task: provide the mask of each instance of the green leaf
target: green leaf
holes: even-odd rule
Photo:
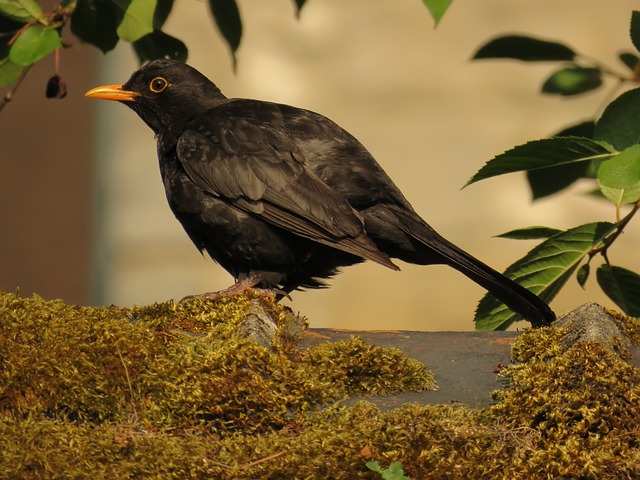
[[[633,44],[638,51],[640,51],[640,12],[636,11],[632,12],[630,27],[630,36]]]
[[[495,157],[484,165],[465,185],[465,187],[480,180],[508,173],[531,170],[578,162],[610,158],[613,154],[604,144],[587,138],[577,137],[555,137],[546,139],[532,141],[516,147]]]
[[[369,470],[377,473],[381,476],[383,480],[409,480],[409,478],[404,475],[403,467],[401,463],[397,461],[391,463],[388,468],[384,469],[380,466],[379,462],[375,461],[370,461],[365,464]]]
[[[235,53],[239,47],[242,35],[242,23],[239,10],[235,0],[208,0],[213,17],[218,28],[231,50],[234,70],[237,62]]]
[[[540,239],[545,239],[562,232],[562,230],[543,226],[532,226],[513,230],[496,236],[499,238],[504,238],[521,240]]]
[[[599,183],[600,193],[606,198],[617,206],[634,203],[640,200],[640,184],[624,188],[609,187]]]
[[[633,89],[622,94],[609,104],[596,124],[594,132],[594,138],[609,143],[619,151],[621,151],[635,144],[640,143],[640,89]]]
[[[38,26],[32,26],[23,31],[18,37],[12,46],[9,52],[9,57],[11,61],[20,66],[27,66],[36,62],[56,49],[62,47],[62,45],[58,31],[53,28],[45,28]]]
[[[544,83],[542,87],[542,93],[555,94],[563,96],[571,96],[581,94],[596,89],[602,85],[602,73],[599,68],[567,67],[554,72]]]
[[[508,58],[526,61],[571,61],[575,58],[576,54],[572,49],[560,43],[543,40],[527,36],[515,35],[499,36],[489,41],[478,50],[472,58],[476,59],[499,58]]]
[[[186,45],[178,39],[158,30],[150,34],[145,36],[133,43],[133,47],[138,57],[140,63],[149,60],[161,58],[170,58],[184,62],[187,60],[188,52]]]
[[[408,480],[408,477],[405,477],[402,464],[398,461],[393,461],[389,466],[382,474],[382,478],[385,480]]]
[[[640,58],[636,55],[632,53],[628,52],[624,52],[619,54],[619,58],[621,62],[631,70],[631,71],[636,72],[638,68],[640,62]]]
[[[608,297],[620,307],[625,314],[636,317],[640,317],[640,276],[634,272],[620,267],[603,264],[597,269],[597,281],[601,288]]]
[[[624,204],[634,203],[640,199],[640,145],[636,144],[628,148],[616,156],[601,163],[597,173],[598,184],[603,195],[617,206]]]
[[[368,461],[365,465],[371,470],[377,473],[381,473],[382,471],[382,469],[378,461],[373,460],[372,461]]]
[[[114,4],[100,0],[83,0],[77,2],[76,7],[71,17],[71,30],[74,35],[84,42],[88,43],[95,46],[105,53],[113,49],[120,40],[116,31],[118,27],[120,15]]]
[[[13,20],[25,23],[38,18],[42,16],[42,10],[38,1],[36,0],[0,0],[0,15],[5,16]]]
[[[447,10],[452,2],[452,0],[423,0],[423,2],[429,11],[435,22],[436,26],[438,25],[444,14]]]
[[[154,15],[156,8],[157,0],[109,0],[120,9],[123,15],[116,31],[120,39],[131,42],[133,42],[153,32],[154,19]]]
[[[629,147],[617,155],[601,163],[597,173],[598,181],[603,185],[615,188],[624,188],[631,187],[640,183],[640,143]]]
[[[522,258],[507,268],[504,274],[508,277],[527,288],[544,300],[550,302],[570,277],[577,267],[593,248],[598,246],[615,229],[615,225],[605,222],[600,222],[583,225],[557,234],[543,242],[534,248]],[[483,297],[478,306],[475,317],[476,329],[481,330],[503,330],[519,319],[518,315],[512,312],[501,302],[488,293]]]
[[[5,58],[0,59],[0,86],[4,87],[13,84],[19,77],[23,69],[23,67],[12,62],[8,57],[3,57]]]
[[[576,276],[577,281],[582,288],[584,289],[590,273],[590,264],[588,263],[584,263],[578,270]]]

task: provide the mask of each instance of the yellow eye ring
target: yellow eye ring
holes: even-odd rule
[[[166,89],[168,85],[168,83],[166,79],[162,77],[154,77],[149,84],[149,88],[151,92],[156,93],[160,93]]]

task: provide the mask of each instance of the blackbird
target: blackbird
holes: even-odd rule
[[[551,323],[556,316],[546,303],[529,291],[473,257],[441,236],[417,214],[398,188],[362,144],[348,132],[326,117],[314,112],[286,105],[248,99],[226,98],[212,82],[197,70],[181,62],[162,59],[144,64],[124,85],[107,85],[95,88],[86,93],[88,97],[119,101],[132,108],[155,133],[161,175],[170,207],[192,241],[201,252],[205,251],[241,284],[261,288],[277,289],[286,294],[296,289],[327,287],[325,280],[336,274],[342,267],[370,260],[392,269],[399,270],[390,258],[421,265],[446,263],[483,287],[535,326]]]

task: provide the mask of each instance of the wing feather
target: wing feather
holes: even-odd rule
[[[371,260],[391,268],[398,269],[385,254],[379,251],[375,245],[365,234],[363,220],[347,201],[336,193],[315,175],[304,168],[304,163],[295,157],[301,154],[282,134],[277,134],[261,125],[255,125],[244,119],[235,123],[229,117],[215,123],[209,115],[207,126],[185,130],[177,141],[177,156],[190,179],[208,193],[225,199],[243,211],[259,215],[267,222],[303,237]]]

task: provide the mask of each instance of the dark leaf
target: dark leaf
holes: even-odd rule
[[[576,95],[596,89],[602,85],[602,71],[598,68],[566,67],[553,73],[544,83],[542,87],[542,93],[555,94],[563,96],[569,96]]]
[[[294,0],[294,2],[296,6],[296,17],[298,17],[299,19],[300,13],[302,8],[306,2],[306,0]]]
[[[171,12],[173,5],[173,0],[157,0],[157,5],[154,13],[153,20],[153,26],[155,30],[161,30],[168,17]]]
[[[466,183],[465,187],[480,180],[512,172],[532,170],[577,162],[585,162],[595,159],[603,159],[610,158],[613,153],[601,143],[587,138],[575,137],[554,137],[550,138],[532,141],[516,147],[495,157],[487,163]]]
[[[527,178],[532,194],[532,198],[536,200],[556,193],[563,190],[568,187],[580,178],[591,177],[591,168],[592,162],[580,162],[569,164],[535,170],[526,171]],[[573,136],[587,138],[592,138],[595,122],[588,120],[565,128],[553,135],[562,137]]]
[[[7,35],[7,40],[5,41],[0,38],[0,43],[4,44],[16,33],[24,26],[26,22],[13,20],[7,17],[0,15],[0,36]]]
[[[213,17],[218,28],[231,50],[234,68],[235,70],[236,62],[236,52],[239,47],[242,35],[242,23],[239,10],[235,0],[208,0]]]
[[[619,58],[623,64],[627,66],[631,71],[636,72],[639,66],[640,58],[636,55],[632,53],[628,52],[624,52],[619,54]]]
[[[508,58],[526,61],[570,61],[574,59],[576,54],[572,49],[560,43],[542,40],[527,36],[515,35],[499,36],[489,41],[478,50],[472,58],[476,59],[499,58]]]
[[[630,36],[633,44],[638,51],[640,51],[640,11],[633,11],[632,13],[630,27]]]
[[[132,44],[140,62],[161,58],[170,58],[184,62],[187,60],[188,52],[186,45],[178,39],[158,30],[152,33],[143,37]]]
[[[576,276],[577,281],[582,288],[584,289],[590,273],[590,264],[588,263],[584,263],[578,270]]]
[[[598,283],[606,295],[621,308],[623,312],[630,316],[640,317],[640,275],[625,268],[603,264],[597,269],[597,279]]]
[[[571,136],[582,137],[592,139],[595,126],[595,122],[592,120],[586,120],[588,121],[583,121],[577,124],[566,127],[559,131],[553,136],[560,137],[564,137]]]
[[[636,89],[625,92],[609,104],[596,124],[594,135],[595,139],[607,142],[620,151],[625,149],[640,142],[640,89]]]
[[[110,2],[99,0],[78,0],[76,7],[71,17],[71,30],[74,35],[84,42],[88,43],[95,46],[105,53],[113,49],[119,41],[117,30],[120,19],[114,5]]]
[[[594,247],[598,246],[616,228],[613,224],[604,222],[583,225],[555,235],[534,248],[524,257],[508,267],[504,273],[508,277],[527,288],[549,303],[571,276],[577,267]],[[509,310],[504,304],[488,293],[480,302],[476,311],[475,321],[477,330],[503,330],[507,328],[514,322],[520,319],[518,315]]]
[[[499,238],[503,238],[523,240],[538,239],[545,239],[562,232],[562,230],[543,226],[533,226],[512,230],[496,236]]]
[[[532,199],[537,200],[559,192],[565,189],[580,179],[585,177],[589,169],[589,162],[577,162],[552,167],[526,171],[527,180],[532,193]]]
[[[437,26],[444,14],[447,10],[452,2],[452,0],[423,0],[423,2],[428,9],[434,20]]]

